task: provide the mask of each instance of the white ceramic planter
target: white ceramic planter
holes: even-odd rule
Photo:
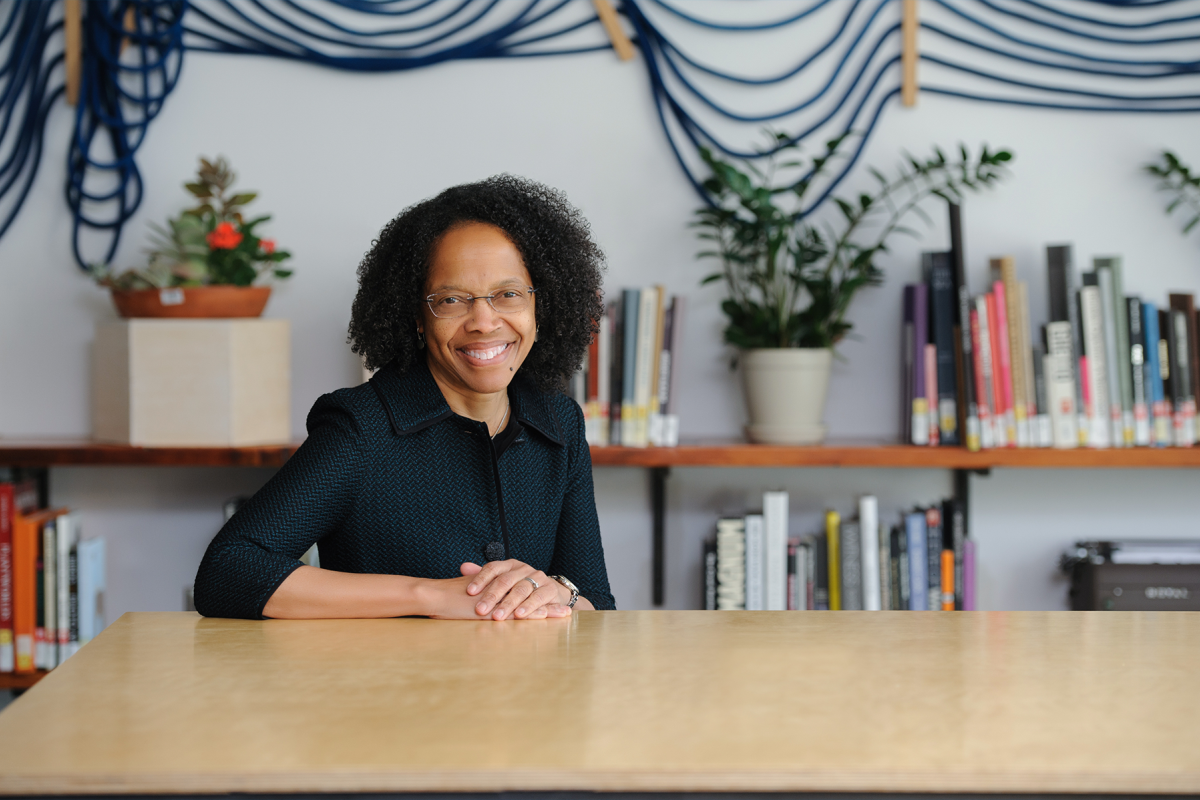
[[[826,431],[823,420],[832,361],[832,351],[828,349],[778,348],[743,351],[741,361],[749,420],[745,433],[751,441],[772,444],[816,444],[823,441]]]

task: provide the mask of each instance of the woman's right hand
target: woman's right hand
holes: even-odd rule
[[[491,618],[489,614],[480,615],[476,610],[478,598],[467,594],[467,587],[472,581],[473,576],[480,571],[480,566],[463,564],[463,577],[448,579],[433,579],[424,581],[420,589],[423,596],[422,604],[426,609],[425,615],[437,619],[487,620]],[[564,609],[564,613],[551,614],[551,606],[541,606],[519,620],[544,619],[550,616],[569,616],[569,610]]]

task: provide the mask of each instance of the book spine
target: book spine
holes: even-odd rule
[[[890,601],[890,610],[907,610],[907,605],[906,593],[904,587],[907,582],[907,565],[902,556],[903,536],[898,526],[889,529],[888,538],[889,543]]]
[[[636,447],[644,447],[648,445],[648,419],[650,407],[651,390],[654,382],[654,370],[656,359],[654,348],[657,324],[657,290],[653,287],[644,287],[639,292],[640,304],[635,355],[633,432],[630,444]]]
[[[870,611],[877,611],[881,609],[882,597],[880,576],[878,503],[876,496],[866,495],[859,498],[860,545],[862,565],[862,574],[861,581],[863,598],[862,609]]]
[[[55,521],[50,520],[43,527],[43,549],[42,554],[43,576],[43,598],[41,623],[42,669],[53,669],[58,664],[57,633],[57,577],[57,529]]]
[[[788,493],[784,491],[770,491],[763,494],[763,518],[765,555],[764,559],[765,577],[765,610],[787,610],[786,585],[786,555],[788,538]]]
[[[834,611],[841,610],[840,573],[840,545],[839,541],[840,523],[840,516],[837,511],[829,510],[826,514],[827,573],[829,598],[829,609]]]
[[[1039,408],[1035,385],[1033,345],[1031,341],[1031,327],[1028,296],[1028,284],[1023,281],[1017,281],[1019,321],[1018,332],[1021,350],[1020,354],[1025,392],[1026,413],[1029,429],[1030,446],[1035,447],[1040,446],[1037,422]]]
[[[56,623],[58,664],[71,655],[72,632],[71,628],[72,578],[70,568],[71,560],[77,534],[77,515],[69,513],[58,517],[56,527],[56,581],[57,595],[55,604],[57,615]]]
[[[665,287],[659,285],[655,287],[654,303],[651,316],[651,352],[649,358],[650,367],[647,388],[648,393],[645,437],[647,444],[658,446],[662,441],[661,394],[665,390],[662,386],[662,371],[664,366],[662,358],[666,324]]]
[[[1075,391],[1075,401],[1077,445],[1086,445],[1087,421],[1083,399],[1085,384],[1079,371],[1082,352],[1082,330],[1078,300],[1078,283],[1073,261],[1072,249],[1070,245],[1047,246],[1050,307],[1050,322],[1069,322],[1071,337],[1070,361]]]
[[[717,610],[718,560],[716,539],[705,540],[703,554],[703,586],[704,610]]]
[[[70,550],[68,557],[68,582],[69,586],[67,619],[68,625],[67,657],[73,655],[78,649],[80,645],[79,608],[79,566],[77,545]]]
[[[949,500],[943,505],[947,510],[946,514],[952,522],[952,546],[954,562],[954,571],[953,575],[954,583],[954,610],[963,610],[963,547],[966,537],[966,520],[963,506],[953,500]]]
[[[900,359],[902,384],[901,407],[902,441],[911,444],[925,444],[915,440],[917,410],[915,403],[914,381],[915,373],[915,285],[909,284],[903,287],[903,317],[901,343],[902,350]]]
[[[1151,415],[1151,440],[1154,446],[1168,446],[1170,442],[1170,418],[1165,409],[1160,349],[1161,341],[1158,322],[1159,317],[1157,308],[1153,303],[1142,303],[1144,336],[1146,344],[1146,358],[1147,398]]]
[[[683,347],[686,317],[686,297],[677,294],[672,300],[671,352],[672,366],[670,374],[668,403],[664,425],[665,429],[664,437],[666,446],[678,446],[679,440],[680,417],[678,411],[679,379]]]
[[[613,298],[611,305],[613,324],[611,345],[612,351],[612,366],[610,378],[609,444],[621,446],[623,440],[623,427],[622,423],[624,387],[623,383],[624,369],[624,333],[625,325],[623,297]]]
[[[718,520],[716,541],[717,553],[717,610],[741,610],[745,608],[746,595],[745,591],[746,575],[746,543],[744,518],[726,518]]]
[[[942,590],[941,583],[941,557],[943,538],[941,527],[940,509],[936,507],[931,507],[925,511],[926,521],[926,557],[927,561],[926,578],[926,609],[933,611],[940,610]]]
[[[1129,447],[1137,443],[1137,425],[1132,382],[1131,343],[1124,291],[1122,259],[1111,256],[1108,260],[1111,273],[1116,342],[1118,362],[1117,364],[1122,414],[1122,439],[1124,446]]]
[[[813,549],[814,559],[814,603],[812,607],[816,610],[822,610],[827,611],[831,609],[829,594],[829,579],[828,536],[823,533],[815,536]]]
[[[1190,358],[1187,316],[1183,311],[1172,310],[1170,315],[1172,323],[1172,336],[1170,341],[1173,351],[1172,366],[1173,384],[1176,396],[1175,409],[1175,429],[1177,446],[1190,447],[1195,443],[1195,397],[1192,393],[1192,382],[1190,372]]]
[[[976,391],[975,360],[970,324],[971,299],[965,275],[965,259],[961,223],[961,209],[957,204],[949,203],[949,214],[951,247],[950,256],[954,279],[956,304],[955,327],[958,343],[958,357],[956,367],[960,396],[959,411],[964,440],[969,451],[979,451],[982,447],[982,425],[978,412],[978,396]]]
[[[899,603],[897,608],[901,610],[911,610],[912,592],[911,578],[910,555],[908,551],[908,539],[906,531],[901,528],[898,532],[898,543]]]
[[[611,443],[610,426],[612,355],[611,351],[613,318],[610,311],[606,311],[600,322],[597,350],[597,406],[599,421],[597,431],[597,444],[606,445]]]
[[[936,419],[939,430],[939,440],[942,445],[959,445],[958,416],[956,392],[957,380],[955,367],[954,330],[955,302],[953,272],[950,253],[925,253],[925,276],[929,287],[932,339],[935,350],[936,397],[937,409]]]
[[[991,260],[991,268],[997,279],[993,286],[996,300],[1001,349],[1001,368],[1005,383],[1005,399],[1006,411],[1011,411],[1010,444],[1014,442],[1017,447],[1029,447],[1029,442],[1024,365],[1021,345],[1019,295],[1015,270],[1015,259],[1006,256]]]
[[[1037,445],[1041,447],[1051,447],[1053,443],[1053,435],[1049,404],[1045,364],[1045,352],[1042,345],[1038,344],[1032,347],[1033,383],[1035,388],[1037,409],[1036,421]]]
[[[1047,351],[1044,368],[1047,398],[1050,413],[1053,447],[1069,450],[1078,446],[1077,415],[1075,407],[1076,389],[1074,384],[1075,372],[1071,363],[1072,350],[1070,322],[1056,321],[1047,324],[1045,331]]]
[[[1101,295],[1101,312],[1103,316],[1104,346],[1107,386],[1109,438],[1112,447],[1125,447],[1121,384],[1122,364],[1117,337],[1117,309],[1121,307],[1114,302],[1112,270],[1106,259],[1095,259],[1095,272],[1097,276]]]
[[[907,564],[909,577],[908,584],[909,610],[926,610],[928,606],[927,590],[928,586],[926,543],[926,520],[924,512],[917,511],[909,514],[905,517],[906,527]]]
[[[927,308],[927,290],[925,284],[916,284],[914,288],[914,324],[913,373],[912,444],[925,445],[930,443],[931,431],[929,427],[929,399],[927,395],[925,348],[928,341],[927,328],[928,313]]]
[[[38,554],[41,531],[35,520],[18,513],[14,518],[13,532],[14,646],[15,672],[26,673],[35,671],[35,641],[37,622],[37,570]]]
[[[811,570],[810,564],[811,558],[809,545],[801,540],[796,549],[797,599],[796,610],[811,610],[811,582],[810,578]]]
[[[1086,362],[1080,367],[1087,372],[1087,391],[1085,399],[1089,406],[1088,446],[1095,448],[1105,448],[1110,445],[1111,431],[1109,409],[1109,395],[1103,313],[1100,287],[1095,282],[1095,273],[1084,275],[1085,284],[1080,291]]]
[[[1146,339],[1140,297],[1126,297],[1126,323],[1129,341],[1130,381],[1132,399],[1134,432],[1134,444],[1141,446],[1151,445],[1151,424],[1147,388]]]
[[[585,439],[590,446],[600,444],[599,437],[600,421],[599,408],[599,329],[588,346],[585,375],[586,379],[585,432]]]
[[[0,673],[13,673],[15,666],[13,615],[13,559],[12,548],[15,507],[14,485],[10,482],[0,482]]]
[[[996,446],[995,431],[995,414],[991,348],[988,330],[986,297],[975,298],[974,307],[970,313],[970,319],[974,357],[976,362],[975,368],[977,392],[976,393],[981,435],[981,447],[986,450]]]
[[[650,435],[652,445],[667,446],[667,412],[670,401],[669,395],[671,382],[672,359],[671,348],[672,344],[671,331],[673,321],[674,303],[664,306],[662,332],[662,340],[660,352],[657,388],[658,404],[657,417],[652,421]]]
[[[881,525],[877,531],[877,547],[879,555],[879,562],[880,610],[893,610],[892,599],[892,566],[890,540],[890,530]]]
[[[1197,329],[1197,320],[1194,297],[1191,293],[1172,293],[1168,295],[1169,307],[1174,311],[1179,311],[1183,314],[1187,332],[1180,345],[1186,348],[1188,353],[1187,372],[1190,381],[1186,394],[1192,398],[1189,420],[1192,424],[1186,436],[1187,441],[1194,442],[1198,439],[1195,423],[1194,403],[1200,400],[1200,334]]]
[[[625,446],[636,446],[636,434],[635,388],[637,373],[637,363],[641,301],[639,289],[625,289],[623,295],[624,329],[621,422],[621,444]]]
[[[1012,405],[1014,397],[1008,348],[1008,336],[1005,316],[1004,285],[998,281],[993,284],[993,291],[987,295],[987,304],[989,331],[992,346],[993,378],[995,388],[997,443],[997,447],[1015,447],[1017,442],[1015,412]]]
[[[964,587],[963,592],[963,609],[969,611],[977,610],[976,597],[976,555],[975,542],[969,538],[964,541],[963,558]]]
[[[936,399],[938,395],[936,360],[936,347],[932,344],[926,344],[924,353],[926,386],[925,395],[929,399],[928,412],[929,446],[936,446],[940,445],[940,431]]]
[[[753,514],[745,516],[745,610],[766,610],[764,578],[765,573],[764,550],[764,532],[763,515]]]
[[[943,550],[941,563],[942,587],[942,600],[941,611],[955,611],[955,599],[954,586],[955,564],[953,550]]]
[[[840,596],[842,610],[862,610],[862,571],[861,530],[858,521],[848,520],[842,523],[839,535],[841,571]]]

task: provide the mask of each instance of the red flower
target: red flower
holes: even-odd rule
[[[207,242],[212,249],[232,249],[238,246],[243,239],[243,234],[236,230],[230,222],[221,222],[215,229],[206,236]]]
[[[259,243],[262,252],[266,254],[273,254],[276,248],[276,242],[272,239],[261,239]]]

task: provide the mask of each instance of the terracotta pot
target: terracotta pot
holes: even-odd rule
[[[832,351],[828,349],[781,348],[777,349],[756,349],[744,351],[741,358],[749,419],[745,432],[751,441],[772,444],[799,445],[819,444],[824,438],[826,429],[822,421],[825,407],[832,363]]]
[[[256,286],[246,287],[219,285],[176,289],[112,290],[111,294],[119,315],[124,318],[238,318],[257,317],[261,315],[270,296],[271,286]]]

